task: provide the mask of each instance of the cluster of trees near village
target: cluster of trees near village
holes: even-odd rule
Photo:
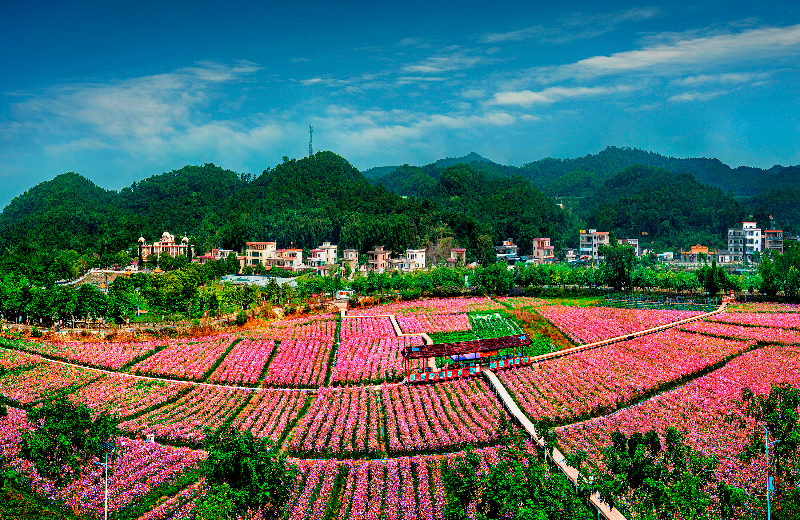
[[[164,273],[135,273],[128,277],[119,277],[109,284],[107,294],[88,284],[77,287],[35,282],[13,272],[0,277],[0,313],[9,322],[22,322],[49,326],[59,321],[104,319],[121,323],[137,315],[137,309],[147,309],[149,318],[145,321],[202,319],[242,311],[257,312],[279,306],[294,310],[343,288],[352,289],[359,296],[375,296],[385,299],[400,298],[410,300],[425,296],[451,296],[465,294],[507,295],[511,291],[521,291],[530,294],[564,291],[596,291],[603,287],[626,291],[638,290],[713,296],[732,291],[759,297],[800,299],[800,247],[788,243],[785,253],[764,256],[757,273],[732,275],[712,262],[694,270],[673,270],[651,257],[636,258],[631,248],[612,241],[603,252],[607,260],[597,266],[541,265],[521,265],[509,270],[505,263],[488,262],[473,269],[439,267],[417,272],[349,273],[336,268],[330,276],[307,274],[297,277],[294,285],[278,284],[274,279],[264,287],[252,285],[236,286],[219,282],[219,277],[238,270],[238,262],[212,261],[202,265],[191,263]]]

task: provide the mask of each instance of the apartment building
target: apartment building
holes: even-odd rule
[[[246,265],[253,266],[261,264],[268,268],[273,264],[268,261],[276,258],[276,242],[246,242],[242,252],[246,259]]]
[[[756,227],[757,223],[753,221],[742,221],[742,228],[728,228],[728,249],[733,262],[740,262],[747,258],[751,257],[756,251],[762,252],[762,236],[761,229]]]
[[[609,245],[609,232],[596,231],[596,229],[580,230],[579,247],[580,260],[601,260],[604,258],[597,253],[601,245]]]

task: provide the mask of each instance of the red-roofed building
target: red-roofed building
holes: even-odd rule
[[[550,243],[550,238],[533,238],[533,247],[531,259],[534,264],[553,263],[554,261],[554,247]]]

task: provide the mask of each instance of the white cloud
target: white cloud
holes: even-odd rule
[[[706,68],[736,61],[759,60],[780,57],[800,55],[800,25],[786,27],[755,29],[737,33],[729,33],[678,41],[646,47],[640,50],[625,51],[607,56],[595,56],[570,64],[551,68],[539,69],[534,73],[541,79],[555,81],[571,78],[583,79],[634,72],[674,73],[684,69],[701,67]]]
[[[659,14],[658,8],[643,7],[608,13],[592,15],[584,13],[576,13],[560,20],[558,25],[548,26],[539,24],[507,32],[486,34],[480,37],[480,41],[484,43],[493,43],[513,41],[521,41],[529,39],[551,43],[564,43],[570,41],[598,36],[616,29],[622,23],[640,21],[653,18]]]
[[[514,91],[504,91],[496,93],[493,98],[489,103],[493,105],[517,105],[523,107],[529,107],[535,104],[551,104],[569,98],[577,98],[610,94],[618,92],[626,92],[632,90],[632,87],[626,86],[619,86],[615,87],[550,87],[543,90],[535,92],[530,90]]]
[[[668,100],[669,102],[678,103],[701,101],[706,101],[727,93],[724,90],[719,92],[688,92],[672,96]]]
[[[706,84],[730,84],[749,83],[766,80],[771,76],[767,73],[727,73],[725,74],[707,74],[687,77],[675,80],[671,83],[678,85],[691,86]]]
[[[473,54],[471,50],[463,49],[456,46],[446,49],[440,53],[426,58],[415,64],[407,65],[401,68],[404,72],[420,74],[436,74],[453,71],[468,69],[487,64],[496,63],[498,60],[479,55]]]

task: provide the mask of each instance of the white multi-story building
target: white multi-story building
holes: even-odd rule
[[[728,228],[728,250],[731,256],[733,262],[740,262],[747,258],[752,256],[755,251],[762,252],[762,236],[761,229],[756,227],[758,223],[751,221],[742,221],[742,228]]]
[[[603,258],[598,252],[600,246],[605,245],[609,245],[609,232],[596,231],[596,229],[580,230],[579,251],[581,261],[582,260],[602,260]]]
[[[337,260],[337,245],[333,245],[329,242],[325,242],[317,248],[310,250],[310,256],[308,260],[308,265],[315,267],[329,266],[335,264]]]
[[[408,271],[418,269],[424,269],[426,264],[426,249],[407,249],[405,252],[405,256],[402,269]]]
[[[165,253],[173,257],[183,255],[188,257],[191,256],[192,248],[187,237],[182,238],[180,243],[176,242],[175,236],[166,231],[162,235],[160,241],[151,244],[147,244],[143,236],[138,239],[138,244],[139,254],[144,260],[150,255],[159,255]]]

